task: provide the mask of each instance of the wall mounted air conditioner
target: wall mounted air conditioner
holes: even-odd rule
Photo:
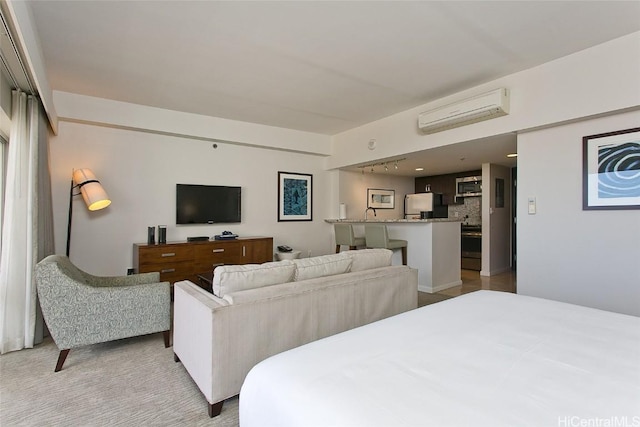
[[[437,132],[505,115],[509,114],[509,94],[508,89],[503,88],[469,98],[465,100],[451,104],[421,113],[418,118],[418,125],[419,129],[428,134]]]

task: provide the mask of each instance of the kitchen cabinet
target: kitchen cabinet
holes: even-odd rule
[[[431,192],[443,194],[443,204],[450,205],[463,202],[460,200],[456,201],[455,196],[457,192],[456,185],[456,178],[483,174],[481,170],[473,170],[475,171],[470,171],[439,175],[421,177],[415,178],[415,193],[422,193],[426,192],[426,186],[430,185]]]

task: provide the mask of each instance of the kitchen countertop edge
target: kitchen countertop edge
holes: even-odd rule
[[[433,218],[429,219],[365,219],[325,219],[324,221],[331,224],[336,223],[424,223],[447,222],[462,222],[462,218]]]

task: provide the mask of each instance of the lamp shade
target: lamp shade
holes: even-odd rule
[[[85,203],[90,211],[95,211],[105,208],[111,204],[111,201],[100,183],[90,169],[78,169],[73,172],[73,181],[79,188]]]

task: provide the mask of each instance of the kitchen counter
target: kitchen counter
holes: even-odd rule
[[[330,223],[423,223],[446,222],[457,222],[459,223],[463,220],[460,218],[445,218],[417,219],[380,219],[374,218],[372,219],[325,219],[325,222]]]
[[[418,291],[433,293],[462,284],[461,277],[461,218],[407,219],[373,219],[324,219],[328,223],[352,223],[355,236],[364,236],[364,228],[366,224],[375,223],[382,223],[387,226],[389,238],[407,240],[407,264],[418,270]],[[402,263],[400,251],[394,251],[391,264],[398,265]]]

